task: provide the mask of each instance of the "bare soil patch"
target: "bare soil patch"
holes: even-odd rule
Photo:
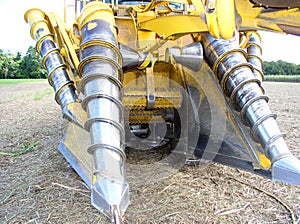
[[[89,192],[83,182],[74,171],[69,168],[67,163],[57,149],[67,123],[62,119],[59,106],[55,103],[53,94],[48,94],[34,101],[34,96],[48,88],[48,83],[44,81],[38,83],[28,83],[0,86],[0,152],[10,152],[30,147],[36,143],[32,151],[18,156],[0,155],[0,223],[108,223],[107,219],[90,205]],[[181,170],[170,176],[153,183],[141,184],[136,182],[136,173],[129,164],[128,177],[130,185],[131,203],[126,213],[127,223],[292,223],[292,213],[295,220],[300,218],[300,187],[279,183],[242,171],[212,163],[206,166],[200,167],[185,166]],[[295,155],[300,159],[300,84],[294,83],[265,83],[265,87],[270,98],[270,105],[273,111],[278,114],[278,122],[283,132],[287,134],[286,141]]]

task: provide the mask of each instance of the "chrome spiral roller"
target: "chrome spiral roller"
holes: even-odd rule
[[[69,110],[68,106],[76,101],[75,87],[73,81],[71,81],[67,72],[67,67],[63,60],[59,50],[56,46],[54,42],[53,35],[51,34],[47,20],[45,20],[45,16],[44,12],[38,9],[30,9],[25,14],[25,19],[30,26],[31,27],[30,32],[32,37],[36,42],[36,49],[38,53],[42,56],[42,63],[44,68],[47,69],[48,75],[48,82],[53,88],[55,92],[55,99],[57,103],[61,106],[63,112],[63,116],[74,123],[79,124],[74,114]]]
[[[122,102],[123,89],[121,81],[122,73],[122,58],[116,38],[116,29],[114,25],[114,18],[112,10],[106,5],[100,2],[92,2],[85,7],[79,19],[81,38],[79,73],[82,77],[79,87],[80,91],[84,94],[84,98],[82,102],[83,109],[87,111],[88,117],[85,123],[85,128],[90,134],[91,144],[87,151],[92,154],[94,159],[94,174],[92,186],[91,185],[92,204],[114,222],[117,223],[129,204],[129,188],[126,179],[124,144],[125,135],[124,130],[124,114]]]
[[[54,42],[46,38],[41,44],[40,53],[43,58],[42,61],[43,66],[47,69],[49,75],[48,78],[49,84],[54,88],[56,101],[60,104],[62,108],[63,108],[70,103],[76,101],[75,88],[67,73],[66,69],[66,65],[64,63],[59,51],[55,46]]]
[[[202,36],[202,41],[204,49],[204,55],[208,64],[212,69],[226,96],[230,98],[232,104],[240,114],[242,120],[251,130],[252,137],[256,142],[260,143],[263,149],[263,153],[269,158],[272,164],[272,178],[276,180],[286,181],[292,183],[299,184],[300,166],[300,162],[291,153],[284,139],[284,135],[280,131],[275,120],[277,116],[272,113],[268,105],[268,97],[264,95],[261,85],[261,80],[260,76],[256,75],[253,64],[258,61],[247,60],[247,53],[238,47],[238,42],[232,40],[214,39],[211,35],[207,34]],[[257,45],[249,45],[248,49],[252,52],[258,49],[249,49],[252,46],[257,47]]]

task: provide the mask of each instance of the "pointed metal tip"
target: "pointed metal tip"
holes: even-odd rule
[[[123,222],[123,218],[121,212],[120,214],[120,210],[118,206],[113,206],[112,214],[112,218],[111,223],[114,224],[122,224]]]
[[[169,48],[166,49],[165,59],[167,63],[172,63],[173,59],[176,63],[178,63],[190,69],[195,72],[201,71],[200,70],[202,65],[203,59],[203,52],[202,45],[198,42],[187,45],[181,49],[177,47]]]
[[[190,69],[195,72],[199,72],[201,68],[202,64],[203,58],[202,56],[194,55],[182,55],[178,56],[173,56],[175,61],[180,64]]]
[[[126,210],[130,202],[129,199],[129,184],[126,182],[118,182],[114,180],[106,178],[102,178],[101,180],[96,181],[93,185],[91,189],[91,202],[94,207],[101,212],[106,216],[112,220],[114,219],[116,207],[117,208],[118,216],[122,217]]]
[[[277,181],[284,182],[290,184],[300,185],[300,161],[296,157],[291,155],[292,156],[285,157],[280,159],[273,163],[272,168],[272,179]]]
[[[69,121],[82,128],[84,128],[84,122],[86,119],[86,115],[84,110],[82,109],[80,104],[75,102],[76,103],[73,103],[69,104],[62,109],[63,118],[67,119]]]

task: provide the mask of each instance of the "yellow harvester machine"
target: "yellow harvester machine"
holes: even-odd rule
[[[91,189],[91,203],[114,223],[121,223],[125,211],[129,204],[129,187],[126,178],[126,158],[125,147],[129,150],[156,150],[162,147],[168,147],[172,156],[163,161],[172,165],[176,163],[192,163],[198,160],[213,161],[253,172],[272,179],[293,184],[300,184],[300,162],[289,150],[275,120],[276,116],[269,108],[262,84],[263,79],[261,38],[257,30],[264,30],[294,34],[300,34],[300,1],[264,0],[121,0],[92,1],[77,0],[65,3],[65,20],[61,20],[55,13],[46,13],[38,9],[30,9],[25,14],[25,19],[30,27],[30,34],[36,42],[36,49],[42,57],[42,64],[48,72],[49,84],[54,88],[56,101],[61,107],[63,116],[70,122],[59,148],[62,154]]]

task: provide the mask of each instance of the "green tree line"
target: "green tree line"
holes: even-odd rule
[[[0,79],[42,79],[47,78],[47,71],[42,68],[41,59],[40,55],[36,51],[34,47],[30,46],[27,51],[26,55],[22,56],[20,52],[16,53],[15,55],[9,52],[5,52],[0,49]],[[269,62],[263,61],[263,72],[265,76],[272,75],[272,76],[287,75],[300,75],[300,65],[298,65],[280,60],[276,62],[273,61]]]
[[[30,46],[27,51],[25,56],[22,56],[20,52],[17,52],[15,55],[9,52],[4,52],[4,51],[0,49],[0,79],[43,79],[47,77],[47,71],[42,67],[40,55],[37,53],[34,47]]]
[[[287,62],[280,60],[279,60],[276,62],[273,61],[269,62],[264,61],[263,64],[263,72],[265,76],[271,75],[274,76],[287,75],[289,76],[300,75],[300,65],[295,65],[297,64]]]

